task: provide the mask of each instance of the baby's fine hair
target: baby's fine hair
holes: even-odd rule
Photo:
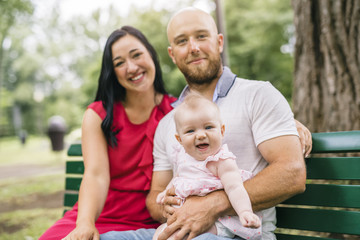
[[[221,121],[220,115],[220,111],[218,107],[215,103],[210,100],[199,94],[194,92],[189,92],[186,96],[182,103],[175,109],[174,118],[176,124],[178,121],[178,117],[181,113],[183,109],[188,109],[192,111],[195,111],[199,109],[208,108],[212,108],[217,112],[219,116],[219,120]]]

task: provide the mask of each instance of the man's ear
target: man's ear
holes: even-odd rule
[[[223,123],[221,127],[221,132],[222,136],[224,136],[225,130],[225,126]]]
[[[177,140],[181,145],[182,143],[180,136],[177,134],[175,134],[175,136]]]
[[[218,40],[219,48],[219,52],[222,53],[223,52],[224,42],[224,38],[223,34],[219,33],[221,34],[218,34]]]
[[[176,64],[176,61],[172,51],[172,47],[170,45],[168,48],[168,53],[174,64]]]

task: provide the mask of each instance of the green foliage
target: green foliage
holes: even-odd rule
[[[225,5],[227,33],[231,69],[240,77],[252,79],[269,81],[283,93],[289,101],[291,97],[292,87],[293,57],[288,53],[284,54],[280,50],[282,46],[288,44],[291,32],[287,31],[292,27],[292,10],[289,2],[280,0],[265,1],[261,0],[245,1],[227,0]]]
[[[2,39],[7,36],[6,35],[7,30],[16,23],[16,21],[24,15],[31,14],[33,14],[32,13],[34,9],[32,4],[30,0],[0,0],[0,34],[1,38],[0,39]]]
[[[49,14],[41,19],[25,19],[32,14],[34,8],[29,0],[19,0],[7,1],[1,0],[0,23],[2,41],[6,38],[5,48],[0,48],[0,66],[2,70],[0,74],[0,136],[8,134],[4,129],[13,129],[12,110],[14,103],[21,109],[23,127],[30,133],[42,134],[46,133],[48,119],[54,115],[64,116],[69,131],[78,128],[87,105],[94,100],[99,78],[102,54],[106,39],[112,31],[124,25],[131,25],[141,30],[157,51],[161,65],[166,89],[174,96],[178,96],[186,83],[184,77],[168,56],[166,28],[171,15],[178,9],[199,2],[195,0],[171,2],[166,9],[157,9],[154,3],[146,8],[133,7],[127,17],[120,16],[112,6],[105,10],[95,10],[90,17],[82,16],[74,17],[66,21],[62,20],[57,6],[49,10]],[[224,6],[230,62],[230,67],[239,77],[269,81],[283,93],[287,99],[291,99],[293,59],[291,55],[280,51],[281,47],[287,44],[292,36],[292,11],[288,1],[274,0],[264,0],[244,1],[228,0],[223,2]],[[209,6],[214,3],[208,0]]]

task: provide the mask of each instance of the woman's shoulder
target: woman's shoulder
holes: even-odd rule
[[[92,102],[92,103],[88,105],[87,109],[91,109],[97,113],[102,119],[104,119],[106,115],[106,111],[103,106],[102,101],[96,101]]]
[[[164,114],[166,114],[170,112],[173,108],[171,104],[177,100],[177,98],[173,97],[174,96],[168,94],[164,94],[162,101],[159,106],[159,107]]]

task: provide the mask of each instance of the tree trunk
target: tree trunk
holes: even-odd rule
[[[337,131],[360,130],[360,1],[356,0],[293,0],[292,4],[294,11],[294,23],[296,30],[294,80],[293,103],[293,109],[296,119],[304,123],[312,132],[327,131]]]

